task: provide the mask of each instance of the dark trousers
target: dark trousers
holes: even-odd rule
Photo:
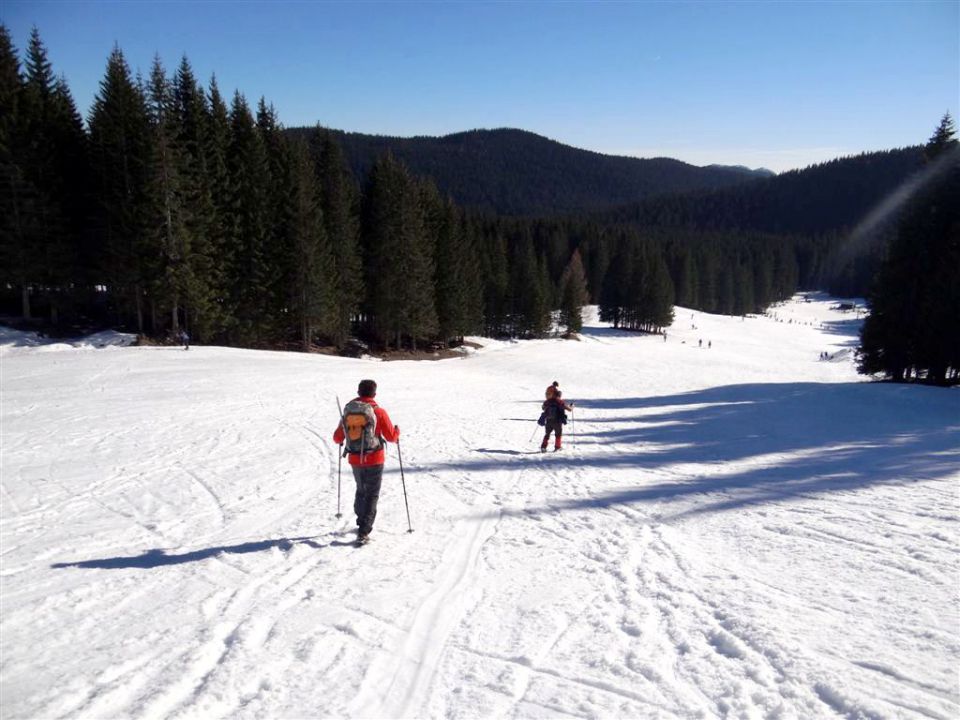
[[[353,473],[356,483],[356,491],[354,503],[354,509],[360,534],[365,535],[371,532],[375,520],[382,479],[383,464],[367,466],[352,466]]]
[[[562,439],[563,425],[561,421],[547,421],[545,425],[545,435],[541,444],[541,447],[546,448],[548,445],[551,432],[555,433],[555,447],[561,447]]]

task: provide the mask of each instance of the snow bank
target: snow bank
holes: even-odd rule
[[[125,347],[133,345],[136,341],[136,335],[114,331],[103,331],[83,338],[70,340],[51,339],[43,336],[36,332],[19,331],[5,326],[0,326],[0,355],[21,351],[27,348],[42,352],[56,352],[77,349],[100,349],[114,347]]]

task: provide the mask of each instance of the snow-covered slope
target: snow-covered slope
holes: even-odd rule
[[[960,398],[956,391],[861,382],[851,357],[858,321],[817,297],[775,307],[767,317],[726,318],[679,309],[666,341],[590,324],[581,341],[492,342],[464,359],[429,362],[382,362],[216,348],[2,349],[2,479],[0,677],[3,718],[582,717],[951,718],[960,714],[957,543]],[[352,477],[344,465],[341,520],[337,520],[336,394],[346,401],[364,376],[377,379],[382,403],[399,426],[413,532],[409,535],[396,449],[391,447],[372,544],[353,548]],[[562,452],[540,455],[535,422],[544,388],[554,379],[576,405]]]

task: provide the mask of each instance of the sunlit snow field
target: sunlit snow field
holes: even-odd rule
[[[2,332],[2,512],[0,516],[0,714],[5,718],[282,718],[321,717],[528,718],[954,718],[960,716],[960,566],[957,523],[960,482],[960,395],[957,390],[864,382],[854,369],[858,319],[823,296],[798,297],[760,317],[730,318],[679,309],[665,341],[588,322],[581,341],[480,342],[485,347],[458,360],[385,362],[208,347],[126,347],[115,333],[73,344],[51,344],[8,330]],[[347,401],[365,376],[380,383],[379,399],[399,427],[413,533],[409,533],[395,446],[391,447],[372,544],[353,548],[352,477],[344,464],[341,520],[337,520],[336,396]],[[554,379],[575,404],[562,452],[540,455],[536,422],[545,387]]]

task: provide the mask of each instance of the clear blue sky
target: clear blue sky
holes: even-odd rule
[[[956,117],[960,106],[960,1],[937,2],[554,2],[432,3],[394,2],[59,2],[0,0],[0,16],[22,53],[33,25],[38,26],[56,72],[65,75],[84,116],[95,96],[111,48],[118,43],[131,66],[147,74],[157,52],[171,73],[185,53],[202,80],[215,73],[224,94],[240,89],[252,102],[265,95],[287,126],[316,124],[354,131],[393,135],[440,135],[473,128],[518,127],[579,147],[615,154],[674,157],[696,164],[718,163],[763,166],[780,171],[855,152],[905,146],[926,141],[945,111]]]

